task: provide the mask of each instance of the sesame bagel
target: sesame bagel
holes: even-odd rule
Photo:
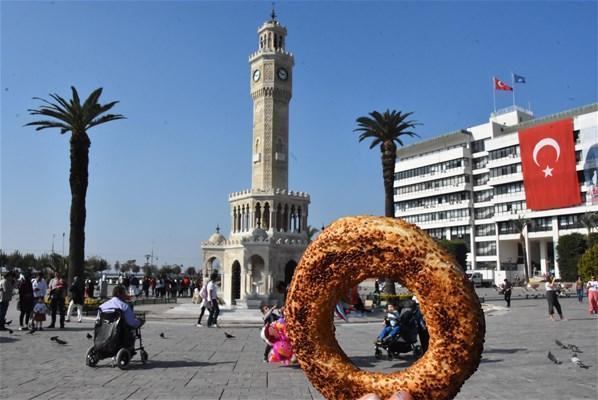
[[[285,308],[288,335],[301,367],[313,385],[329,400],[356,399],[367,393],[374,393],[384,399],[399,391],[407,391],[417,400],[445,400],[454,398],[463,384],[476,370],[480,362],[485,332],[485,321],[481,307],[472,285],[453,259],[426,234],[414,225],[393,218],[359,216],[342,218],[326,228],[306,250],[296,270],[289,290]],[[366,279],[384,276],[401,283],[417,296],[430,334],[429,347],[425,354],[407,369],[389,374],[363,371],[353,364],[337,343],[334,332],[333,311],[336,303],[346,291]]]

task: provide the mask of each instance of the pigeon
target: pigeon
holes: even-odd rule
[[[91,339],[94,337],[89,333],[86,334],[87,339]]]
[[[563,343],[558,340],[555,340],[555,344],[561,348],[564,349],[568,349],[568,347],[563,344]]]
[[[547,357],[548,355],[548,359],[553,362],[553,363],[558,365],[562,363],[563,362],[559,361],[549,350]]]
[[[161,333],[160,334],[159,336],[162,338],[165,338],[165,336],[163,332]]]
[[[50,338],[51,341],[55,341],[57,343],[62,345],[66,345],[68,343],[65,341],[58,338],[60,337],[56,336],[54,336]]]
[[[224,332],[225,337],[228,339],[231,339],[236,337],[234,336],[233,335],[226,332]]]
[[[573,352],[574,353],[584,353],[575,345],[571,344],[567,344],[567,348]]]
[[[579,367],[582,368],[587,369],[590,367],[586,365],[576,356],[578,355],[574,353],[571,359],[571,362],[575,364]]]

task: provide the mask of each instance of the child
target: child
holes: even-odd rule
[[[263,325],[267,330],[267,325],[271,324],[277,321],[280,317],[274,311],[276,310],[274,306],[271,306],[264,304],[260,306],[261,313],[262,311],[264,321]],[[264,352],[264,356],[263,361],[268,363],[268,356],[273,346],[271,344],[267,344]]]
[[[396,305],[389,303],[387,307],[387,315],[384,321],[384,327],[381,331],[377,338],[377,342],[382,342],[397,335],[400,329],[399,322],[399,316],[396,309]]]
[[[48,310],[43,300],[43,297],[38,297],[37,302],[33,308],[34,318],[33,329],[43,330],[43,323],[46,319],[46,314]]]

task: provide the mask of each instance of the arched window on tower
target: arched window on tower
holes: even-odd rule
[[[263,224],[262,228],[265,230],[271,229],[270,228],[270,208],[269,203],[266,202],[264,206],[262,218]]]
[[[257,227],[261,227],[261,206],[259,202],[258,202],[255,207],[254,220],[254,226]]]
[[[303,230],[302,221],[302,210],[300,206],[299,205],[297,215],[298,213],[297,224],[297,232],[301,232]]]
[[[272,40],[272,34],[270,31],[268,34],[267,45],[268,49],[270,49],[273,47],[271,46]]]
[[[237,230],[237,225],[236,227],[237,219],[237,212],[236,207],[233,207],[233,232],[236,232]]]
[[[281,232],[283,224],[283,220],[282,207],[280,203],[279,203],[276,209],[276,230]]]
[[[282,228],[285,232],[289,230],[289,208],[287,204],[285,204],[283,214],[283,224]]]

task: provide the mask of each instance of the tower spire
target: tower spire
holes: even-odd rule
[[[272,1],[272,5],[271,18],[272,20],[276,20],[275,5],[274,1],[273,3]]]

